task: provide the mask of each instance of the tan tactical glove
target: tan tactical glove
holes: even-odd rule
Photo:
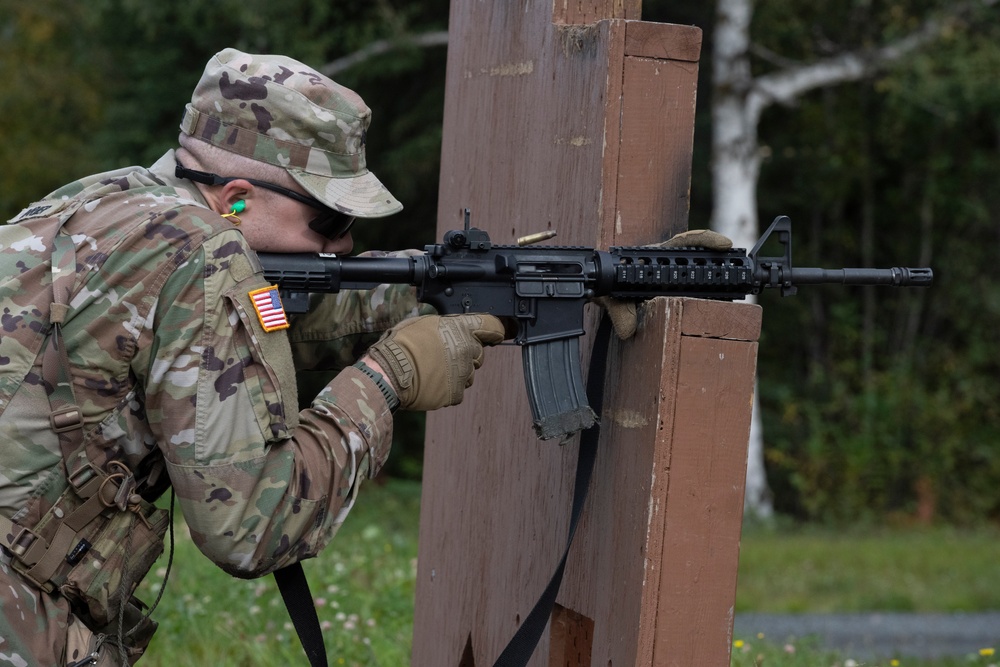
[[[458,404],[462,401],[464,390],[473,384],[474,371],[482,365],[485,345],[496,345],[504,340],[505,332],[503,322],[494,316],[473,314],[448,316],[428,315],[405,320],[388,331],[366,353],[382,368],[399,396],[401,408],[425,411]]]
[[[616,336],[622,340],[630,339],[635,333],[637,326],[636,302],[629,300],[619,300],[608,297],[598,297],[592,300],[606,310],[611,321]],[[658,248],[697,247],[720,251],[731,249],[732,241],[723,235],[710,230],[688,230],[674,236],[666,241],[656,244],[651,244],[642,247]]]
[[[680,233],[661,243],[653,244],[646,247],[666,248],[683,247],[696,247],[719,251],[732,249],[732,241],[724,235],[711,230],[694,229]]]

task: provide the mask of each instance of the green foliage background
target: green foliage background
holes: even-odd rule
[[[996,256],[1000,195],[992,184],[1000,166],[1000,98],[993,79],[1000,70],[1000,23],[994,10],[958,26],[937,43],[871,81],[832,88],[804,98],[795,109],[775,109],[766,116],[760,135],[770,155],[761,174],[761,214],[789,211],[805,231],[797,262],[815,265],[932,265],[936,282],[931,290],[823,289],[778,304],[774,294],[762,300],[768,321],[761,347],[762,396],[767,414],[768,461],[778,509],[801,516],[837,519],[947,519],[958,523],[997,518],[1000,509],[997,393],[998,363],[992,334],[998,323],[998,288],[990,278]],[[915,27],[921,4],[870,3],[872,20],[846,20],[838,38],[859,46],[892,38]],[[819,44],[835,35],[815,20],[767,44],[772,50],[793,54],[798,32],[825,33]],[[779,21],[780,2],[757,15],[759,21]]]
[[[1000,86],[1000,9],[984,10],[950,29],[944,38],[870,80],[820,90],[765,113],[759,133],[764,158],[759,193],[761,223],[787,213],[797,225],[796,264],[817,266],[932,265],[937,279],[930,291],[814,287],[789,300],[767,293],[759,364],[769,478],[778,511],[802,519],[982,523],[1000,518],[1000,388],[995,333],[1000,329],[1000,292],[995,275],[1000,234]],[[0,2],[0,217],[7,218],[33,199],[82,174],[132,164],[149,164],[174,144],[181,112],[208,56],[224,47],[286,54],[319,67],[378,39],[447,28],[447,0],[286,1],[228,0],[153,3],[134,0]],[[372,168],[406,205],[403,214],[359,229],[358,246],[391,249],[424,245],[434,238],[446,50],[435,48],[397,50],[336,77],[362,94],[375,113],[368,146]],[[949,3],[942,0],[778,0],[757,4],[752,33],[759,46],[755,74],[904,36]],[[646,0],[643,19],[699,25],[704,32],[690,225],[706,226],[711,206],[709,146],[713,4],[687,0]],[[391,472],[399,476],[420,476],[423,419],[410,414],[400,421]]]

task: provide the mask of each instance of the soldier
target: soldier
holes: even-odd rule
[[[416,302],[412,288],[392,287],[327,296],[309,315],[290,323],[277,295],[263,279],[255,251],[349,253],[353,220],[389,216],[402,207],[365,165],[365,139],[371,113],[359,96],[293,59],[225,49],[210,60],[183,117],[179,145],[149,168],[132,167],[77,180],[27,207],[0,230],[0,652],[17,664],[127,664],[140,658],[156,626],[132,592],[161,552],[169,513],[150,504],[169,488],[180,504],[196,544],[207,557],[235,577],[257,577],[314,555],[327,544],[354,504],[362,478],[374,476],[388,457],[395,408],[430,410],[459,403],[483,359],[483,347],[503,341],[503,323],[488,315],[436,316]],[[298,411],[295,368],[321,368],[339,371],[306,410]]]

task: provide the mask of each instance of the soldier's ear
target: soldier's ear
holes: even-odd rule
[[[242,179],[236,179],[221,186],[219,206],[223,210],[217,211],[221,214],[225,214],[233,212],[233,208],[240,201],[244,202],[243,207],[245,211],[250,205],[250,201],[254,195],[255,187],[247,181]]]

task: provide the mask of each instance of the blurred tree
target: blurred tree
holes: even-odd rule
[[[935,42],[869,79],[802,97],[794,108],[775,108],[762,119],[760,200],[773,212],[795,211],[807,233],[797,252],[799,263],[838,265],[931,264],[937,271],[933,289],[887,293],[877,289],[811,291],[768,312],[761,354],[762,397],[772,412],[768,457],[778,508],[804,516],[840,519],[894,515],[962,520],[995,516],[1000,508],[996,494],[981,491],[997,484],[995,406],[999,389],[987,331],[997,324],[997,288],[981,278],[996,248],[998,200],[989,180],[998,167],[998,97],[992,80],[997,70],[999,20],[990,2],[940,27]],[[822,51],[895,39],[923,24],[928,3],[861,3],[846,9],[842,24],[833,23],[830,13],[789,21],[781,7],[767,6],[757,16],[775,26],[769,46],[797,56],[792,45],[806,41]]]
[[[88,138],[99,127],[104,87],[105,62],[100,51],[92,49],[89,39],[94,26],[93,18],[82,4],[43,0],[25,3],[14,0],[0,0],[0,80],[5,81],[0,91],[0,190],[0,219],[6,220],[31,201],[42,196],[62,183],[68,173],[87,171],[99,162],[86,145]]]
[[[712,227],[733,238],[737,246],[750,247],[757,237],[757,197],[772,204],[769,189],[759,180],[761,163],[773,154],[765,139],[763,146],[757,136],[772,127],[776,135],[796,143],[802,139],[788,132],[789,116],[804,114],[808,92],[856,80],[872,81],[876,73],[896,62],[898,71],[910,71],[913,54],[933,43],[961,41],[975,33],[977,24],[997,21],[992,0],[968,3],[904,2],[803,3],[793,0],[764,4],[756,11],[749,0],[718,0],[701,65],[712,72],[711,88],[701,87],[700,105],[711,112]],[[860,225],[851,227],[853,244],[860,251],[850,260],[871,267],[876,261],[875,213],[875,143],[865,132],[867,144],[859,148],[869,159],[847,165],[844,153],[833,156],[841,168],[812,178],[808,169],[795,173],[804,187],[799,205],[815,200],[815,189],[824,177],[850,181],[858,188]],[[872,435],[875,399],[876,291],[869,289],[860,294],[863,311],[857,324],[859,348],[851,351],[861,359],[861,377],[868,407],[861,427]],[[873,91],[868,83],[857,105],[824,116],[823,138],[813,138],[822,145],[847,132],[857,132],[858,125],[885,102],[879,91]],[[764,516],[771,512],[763,469],[764,451],[759,409],[755,410],[747,483],[747,510]],[[912,353],[921,316],[918,297],[902,296],[908,311],[908,348]],[[924,263],[931,261],[929,229],[908,237],[912,251],[904,263],[919,255]],[[797,107],[793,112],[776,114],[781,120],[771,126],[761,113],[775,103]],[[656,20],[672,20],[673,4],[651,3]],[[811,349],[819,349],[818,338],[806,340]],[[886,254],[878,254],[878,262],[884,265]],[[765,337],[770,328],[765,317]],[[851,120],[852,109],[859,113]]]

